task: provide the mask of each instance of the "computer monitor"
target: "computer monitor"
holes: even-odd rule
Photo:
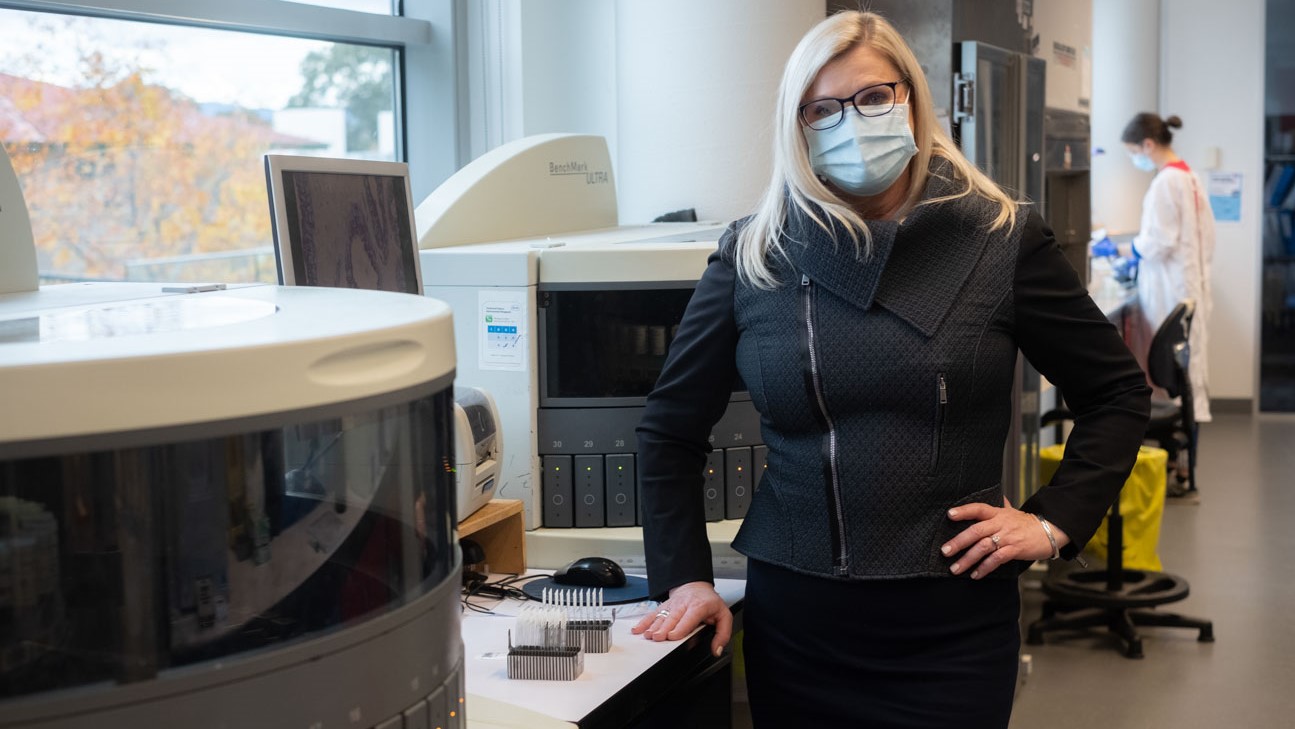
[[[407,164],[403,163],[277,155],[265,155],[265,163],[275,249],[280,284],[366,289],[423,294]]]

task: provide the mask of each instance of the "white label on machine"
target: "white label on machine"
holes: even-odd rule
[[[527,346],[527,316],[525,306],[527,293],[523,291],[505,291],[483,290],[478,292],[478,327],[479,357],[478,368],[482,370],[504,370],[521,371],[525,369]]]

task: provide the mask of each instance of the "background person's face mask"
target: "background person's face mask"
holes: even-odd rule
[[[845,110],[845,119],[835,127],[825,130],[805,129],[813,171],[839,188],[854,195],[871,196],[885,191],[898,179],[917,149],[908,120],[908,104],[896,104],[890,113],[874,117],[865,117],[852,110]]]
[[[1151,160],[1147,154],[1138,152],[1130,155],[1132,164],[1138,169],[1144,171],[1156,171],[1156,164]]]

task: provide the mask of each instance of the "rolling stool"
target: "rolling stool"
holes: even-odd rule
[[[1144,658],[1139,626],[1181,627],[1199,630],[1198,641],[1214,642],[1212,621],[1157,611],[1152,608],[1186,599],[1190,585],[1181,577],[1157,571],[1124,569],[1124,523],[1118,497],[1107,518],[1108,560],[1105,569],[1075,570],[1066,575],[1044,579],[1042,589],[1047,598],[1042,605],[1042,617],[1029,624],[1026,643],[1041,646],[1046,632],[1061,630],[1077,630],[1104,626],[1122,640],[1125,657]],[[1149,464],[1151,472],[1159,472],[1159,488],[1163,492],[1166,454],[1158,449],[1145,449],[1139,455],[1139,466],[1145,465],[1145,452],[1152,451],[1155,462]]]

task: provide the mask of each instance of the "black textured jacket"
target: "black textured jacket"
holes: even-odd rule
[[[1091,537],[1132,467],[1148,417],[1150,393],[1143,374],[1115,329],[1094,304],[1037,213],[1022,211],[1015,229],[988,232],[987,221],[997,209],[977,197],[920,206],[902,222],[871,222],[872,256],[859,261],[853,243],[842,234],[839,242],[798,212],[787,219],[786,260],[773,262],[782,285],[771,291],[740,284],[730,255],[738,221],[725,235],[698,285],[638,429],[645,543],[651,593],[713,576],[704,522],[702,475],[710,429],[723,413],[735,372],[741,375],[761,416],[769,463],[733,547],[749,557],[817,576],[860,579],[950,575],[939,547],[968,524],[947,520],[948,507],[973,502],[1002,506],[1002,452],[1012,413],[1010,396],[1018,347],[1042,374],[1061,388],[1077,417],[1062,463],[1053,480],[1020,508],[1044,516],[1072,537],[1062,554],[1070,558]],[[933,173],[926,196],[933,197],[955,190],[951,181]],[[999,568],[991,576],[1014,577],[1019,571]]]

